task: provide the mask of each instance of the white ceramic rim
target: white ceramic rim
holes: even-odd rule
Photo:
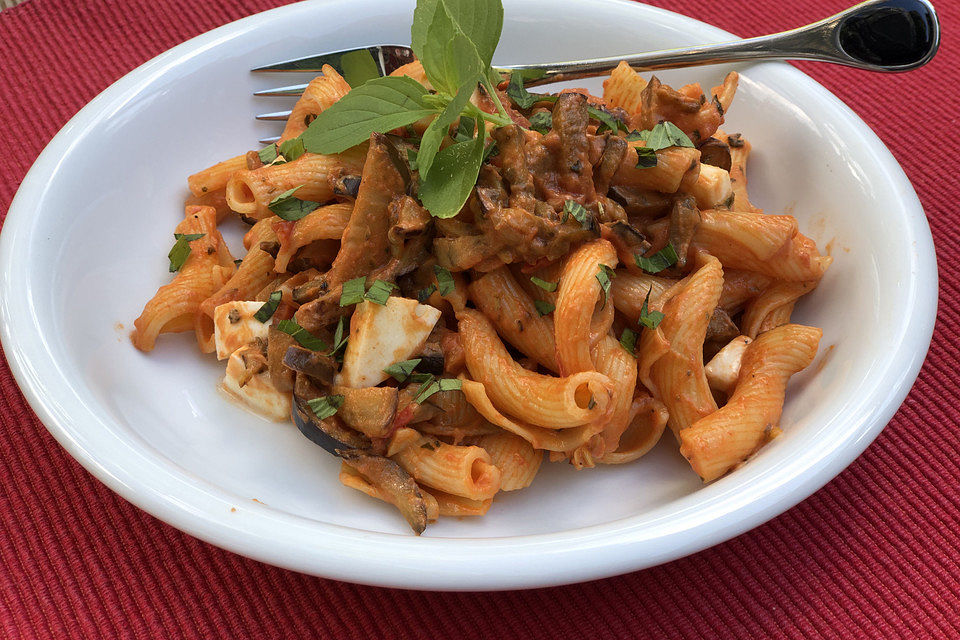
[[[598,525],[557,533],[495,538],[432,539],[427,547],[411,536],[366,531],[307,519],[256,505],[236,513],[228,513],[235,500],[225,490],[185,473],[169,460],[135,448],[112,433],[104,421],[76,395],[37,332],[29,305],[23,305],[27,267],[18,238],[25,235],[33,202],[74,144],[106,113],[112,113],[155,78],[226,41],[244,37],[261,23],[289,12],[308,17],[316,0],[270,10],[226,25],[192,39],[147,62],[110,86],[73,117],[40,154],[11,204],[0,241],[0,335],[11,370],[32,408],[60,444],[92,474],[128,501],[181,530],[217,546],[271,564],[319,576],[381,586],[447,590],[473,590],[527,588],[571,583],[615,575],[673,560],[734,537],[785,511],[818,489],[848,466],[880,432],[905,398],[919,372],[932,336],[937,304],[937,271],[932,237],[917,195],[895,159],[861,119],[827,90],[800,71],[783,63],[770,63],[832,107],[832,116],[872,154],[909,213],[904,246],[913,247],[909,280],[903,295],[903,308],[914,310],[900,331],[885,370],[870,394],[861,399],[859,420],[821,448],[803,452],[770,472],[769,482],[758,482],[734,495],[724,493],[678,517],[641,528],[635,524],[640,515]],[[736,38],[732,34],[674,13],[624,0],[597,0],[634,6],[639,18],[646,14],[695,29],[717,40]],[[315,541],[321,535],[325,544],[304,548],[305,540]],[[384,571],[384,558],[390,558],[391,571]],[[78,430],[80,423],[98,427]]]

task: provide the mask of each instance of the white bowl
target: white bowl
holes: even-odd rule
[[[8,360],[31,405],[59,442],[94,475],[134,504],[188,533],[240,554],[307,573],[369,584],[428,589],[494,589],[544,586],[604,577],[661,563],[724,541],[784,511],[826,483],[863,451],[895,412],[914,380],[929,344],[936,308],[937,275],[931,236],[918,199],[893,157],[860,118],[815,82],[787,64],[743,66],[741,84],[725,129],[744,132],[756,149],[749,168],[752,199],[771,212],[790,212],[836,259],[819,288],[799,306],[796,319],[825,329],[819,360],[791,383],[782,422],[784,434],[738,471],[703,487],[668,438],[636,464],[577,472],[567,465],[547,465],[530,489],[500,496],[484,518],[444,519],[417,539],[393,509],[338,484],[336,460],[301,436],[293,425],[267,423],[230,404],[214,390],[223,366],[197,354],[190,335],[164,336],[150,356],[134,350],[127,337],[131,322],[158,286],[168,281],[165,256],[182,211],[186,175],[252,147],[272,130],[251,115],[280,107],[249,95],[256,89],[297,81],[293,76],[253,76],[248,68],[295,56],[378,42],[407,42],[413,1],[317,0],[272,10],[219,28],[158,56],[108,88],[67,124],[38,158],[12,203],[0,241],[2,338]],[[509,0],[498,63],[576,58],[729,39],[731,35],[690,19],[630,1]],[[704,68],[660,74],[671,83],[699,80],[712,87],[727,69]]]

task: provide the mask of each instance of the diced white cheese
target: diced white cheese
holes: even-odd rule
[[[733,339],[716,354],[705,367],[706,378],[711,388],[728,394],[732,392],[737,382],[744,352],[747,346],[752,342],[751,338],[742,335]]]
[[[722,168],[706,164],[701,164],[698,180],[692,187],[692,192],[697,202],[698,207],[702,209],[710,209],[719,207],[728,203],[733,194],[732,184],[729,173]]]
[[[269,375],[266,371],[253,375],[241,386],[246,370],[243,358],[244,353],[253,353],[255,349],[248,346],[244,346],[232,353],[228,359],[225,376],[220,387],[229,395],[254,412],[273,421],[284,421],[289,419],[291,407],[291,393],[278,391],[271,382]]]
[[[334,384],[356,388],[373,387],[389,377],[383,369],[397,362],[409,359],[422,347],[441,314],[435,307],[420,304],[415,300],[391,296],[383,306],[366,300],[358,305],[351,319],[350,336],[344,355],[343,367]]]
[[[216,307],[214,311],[214,337],[218,360],[222,360],[227,358],[238,349],[249,344],[257,338],[267,339],[269,330],[269,323],[263,323],[254,318],[254,314],[263,306],[263,302],[251,301],[236,301],[222,304]]]

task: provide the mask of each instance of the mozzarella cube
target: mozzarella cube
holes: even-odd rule
[[[733,339],[716,354],[704,368],[708,383],[711,388],[728,394],[732,392],[738,380],[742,359],[747,346],[752,342],[751,338],[742,335]]]
[[[373,387],[389,377],[382,370],[397,362],[409,359],[420,350],[441,315],[440,311],[433,306],[419,304],[416,300],[390,296],[385,306],[369,301],[359,303],[351,319],[350,338],[345,351],[343,365],[335,384],[355,388]]]
[[[251,301],[235,301],[218,305],[214,311],[214,337],[218,360],[226,359],[238,349],[251,343],[257,338],[267,339],[269,330],[269,324],[260,322],[254,316],[259,309],[263,306],[263,302]]]
[[[288,420],[290,415],[292,398],[292,394],[288,392],[281,392],[274,387],[270,379],[269,373],[265,371],[254,375],[241,385],[245,376],[246,368],[244,361],[244,353],[253,353],[255,348],[244,346],[232,353],[228,359],[225,376],[220,386],[227,394],[257,414],[277,422]]]
[[[728,205],[733,195],[732,185],[729,173],[722,168],[706,164],[701,164],[699,176],[691,190],[700,209],[711,209]]]

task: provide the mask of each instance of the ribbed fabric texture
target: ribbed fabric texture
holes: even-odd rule
[[[929,357],[905,405],[865,454],[821,491],[774,521],[708,551],[650,570],[580,585],[522,592],[441,594],[362,587],[304,576],[248,560],[197,541],[124,502],[88,474],[57,445],[28,408],[5,363],[0,364],[0,638],[446,638],[682,638],[715,639],[844,638],[960,638],[960,509],[957,360],[960,244],[956,137],[960,60],[956,43],[960,10],[955,0],[938,0],[945,32],[939,57],[924,70],[890,77],[811,63],[801,66],[856,110],[890,147],[917,189],[932,226],[940,260],[940,316]],[[0,211],[5,212],[27,169],[48,140],[83,105],[121,75],[172,46],[216,26],[283,3],[276,0],[29,0],[0,14]],[[731,0],[721,3],[692,0],[656,0],[655,4],[748,36],[800,25],[845,8],[848,0]]]

